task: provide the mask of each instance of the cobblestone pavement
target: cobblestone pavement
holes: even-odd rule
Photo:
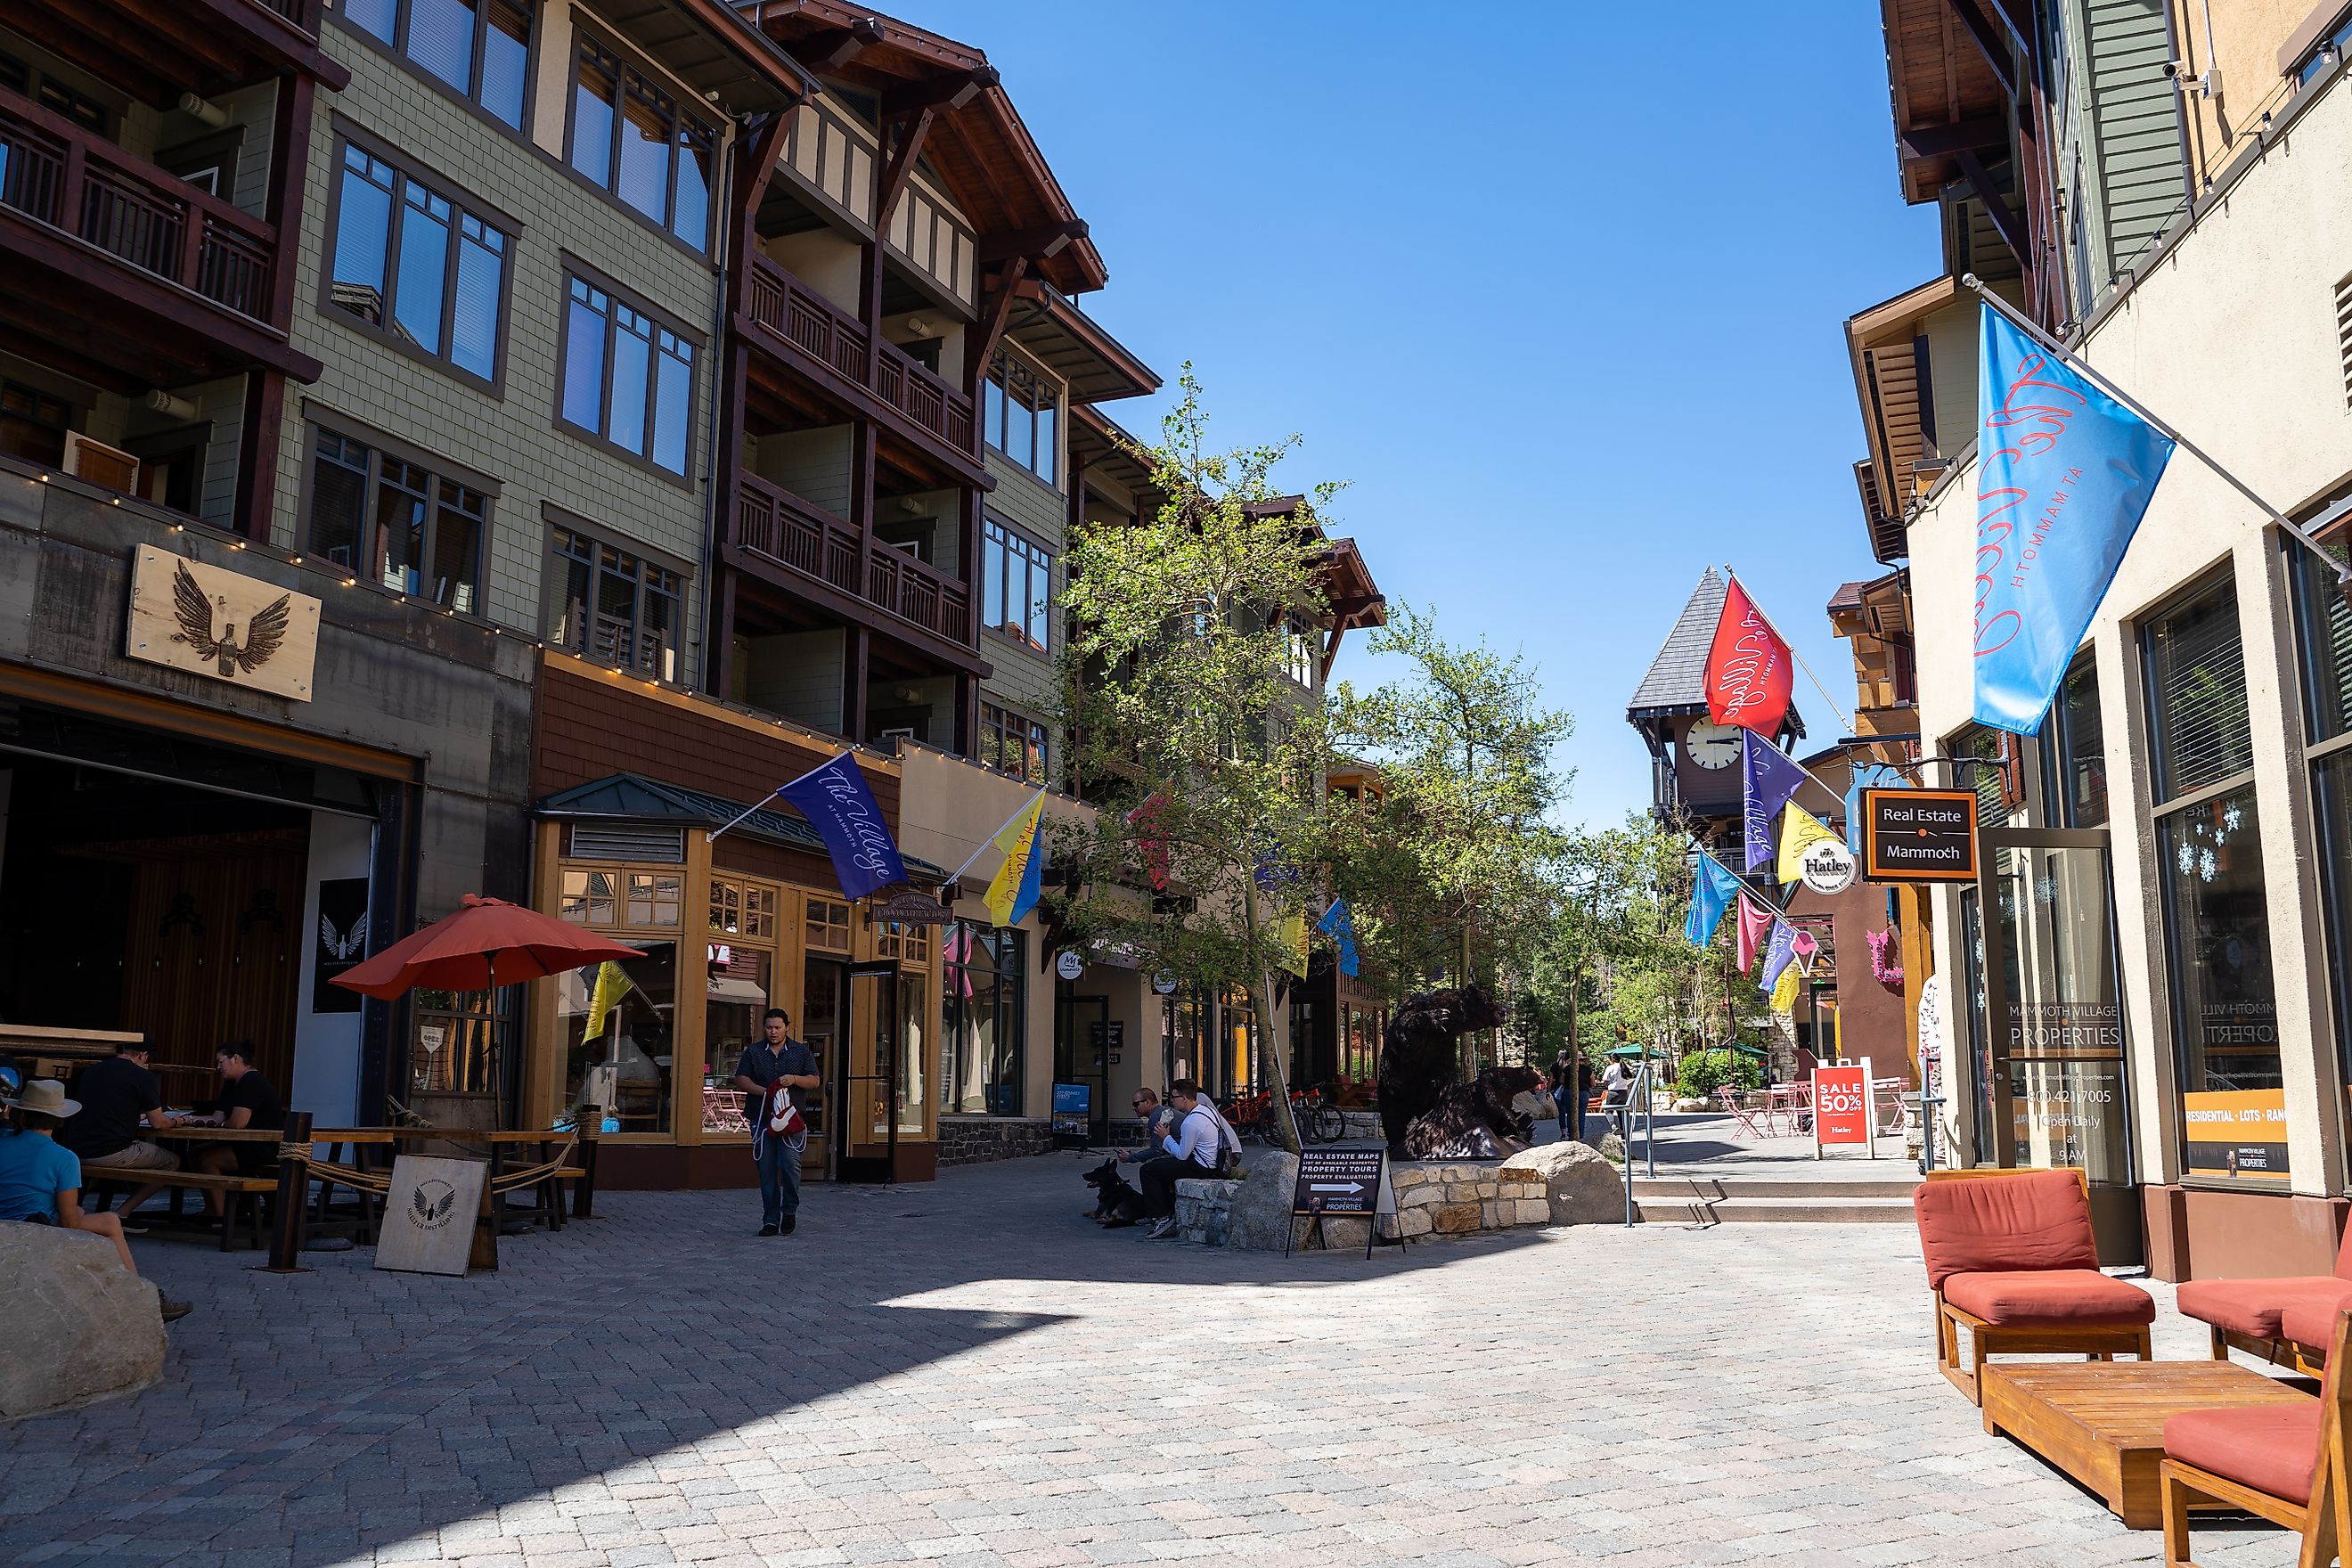
[[[1065,1155],[951,1172],[935,1186],[811,1190],[797,1237],[758,1241],[750,1194],[610,1194],[597,1221],[507,1242],[500,1272],[457,1281],[373,1273],[366,1252],[319,1256],[316,1274],[281,1279],[252,1271],[253,1256],[142,1243],[142,1268],[200,1307],[176,1328],[165,1381],[142,1395],[0,1429],[0,1563],[303,1565],[453,1560],[482,1568],[724,1563],[1033,1568],[1220,1557],[1266,1568],[1400,1563],[1463,1568],[1605,1559],[1622,1568],[1787,1559],[1800,1563],[2088,1564],[2160,1562],[2157,1534],[2126,1531],[2093,1500],[2001,1439],[1932,1370],[1924,1283],[1909,1226],[1576,1227],[1362,1255],[1248,1256],[1100,1234],[1080,1218],[1079,1160]],[[2200,1537],[2208,1566],[2291,1563],[2285,1537],[2251,1528]],[[2202,1353],[2162,1289],[2161,1353]]]

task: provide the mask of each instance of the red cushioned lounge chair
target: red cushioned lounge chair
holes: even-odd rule
[[[2189,1557],[2190,1508],[2220,1507],[2244,1510],[2302,1534],[2299,1568],[2325,1568],[2336,1560],[2341,1543],[2352,1542],[2352,1487],[2347,1487],[2346,1435],[2348,1390],[2340,1375],[2352,1319],[2337,1309],[2325,1329],[2306,1324],[2327,1366],[2319,1399],[2305,1405],[2200,1410],[2170,1416],[2163,1426],[2165,1458],[2159,1470],[2167,1568],[2197,1568]]]
[[[2128,1352],[2149,1361],[2155,1301],[2145,1290],[2099,1273],[2084,1175],[2077,1170],[1936,1173],[1914,1193],[1915,1212],[1935,1306],[1937,1368],[1975,1404],[1981,1405],[1979,1374],[1988,1356],[1996,1353],[2081,1353],[2098,1361]],[[1958,1331],[1969,1330],[1971,1358],[1964,1368],[1958,1355]]]
[[[2336,1256],[2334,1273],[2325,1276],[2194,1279],[2180,1284],[2177,1301],[2183,1315],[2209,1324],[2214,1360],[2226,1360],[2233,1348],[2274,1363],[2291,1365],[2309,1375],[2320,1375],[2336,1308],[2352,1302],[2352,1231],[2348,1229]],[[2315,1337],[2303,1338],[2288,1328],[2285,1320],[2291,1312]]]

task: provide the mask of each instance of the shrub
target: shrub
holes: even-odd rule
[[[1744,1090],[1762,1087],[1761,1068],[1754,1058],[1727,1049],[1720,1048],[1699,1051],[1683,1058],[1675,1089],[1680,1098],[1713,1100],[1717,1087],[1728,1084]]]

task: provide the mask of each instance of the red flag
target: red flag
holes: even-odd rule
[[[1739,971],[1746,974],[1752,968],[1756,956],[1769,938],[1775,916],[1769,907],[1751,900],[1748,893],[1742,891],[1738,897],[1737,911],[1738,919],[1736,956]]]
[[[1705,690],[1714,723],[1743,726],[1769,738],[1777,732],[1788,712],[1792,687],[1792,657],[1787,645],[1780,638],[1735,578],[1730,583],[1712,644],[1706,673]]]
[[[1138,846],[1152,887],[1157,891],[1165,891],[1171,880],[1170,844],[1160,826],[1160,819],[1171,804],[1165,795],[1155,791],[1139,805],[1124,816],[1124,823],[1137,829]]]

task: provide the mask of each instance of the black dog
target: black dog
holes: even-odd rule
[[[1124,1179],[1119,1168],[1120,1163],[1115,1157],[1082,1175],[1086,1184],[1097,1191],[1097,1205],[1085,1216],[1103,1223],[1107,1228],[1131,1226],[1141,1217],[1142,1194]]]

